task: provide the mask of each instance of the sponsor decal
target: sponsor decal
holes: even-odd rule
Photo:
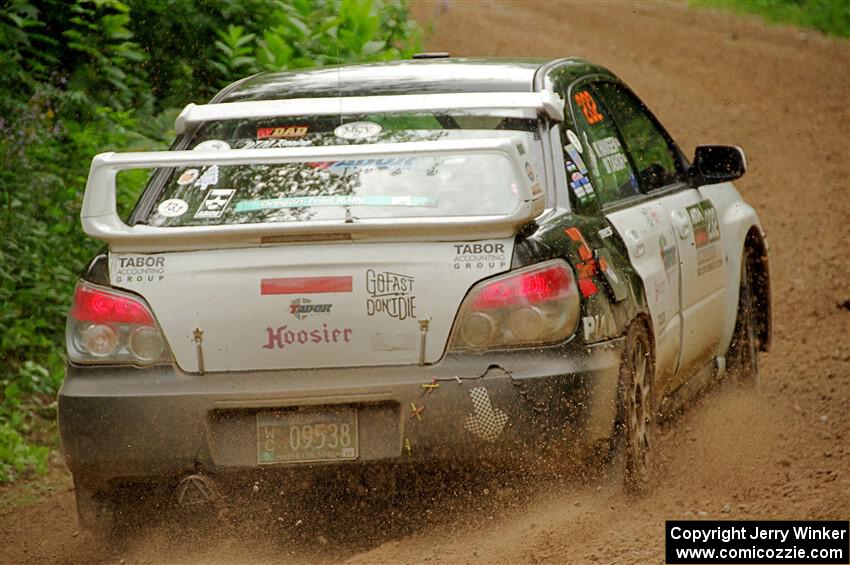
[[[157,212],[164,217],[177,217],[183,215],[188,209],[188,204],[183,199],[168,199],[160,203],[157,208]]]
[[[330,315],[333,304],[314,304],[310,299],[304,298],[298,298],[291,301],[290,306],[290,312],[297,320],[302,320],[311,315]]]
[[[334,135],[339,138],[350,140],[358,140],[365,139],[376,136],[382,131],[382,126],[373,122],[361,121],[343,124],[334,129]]]
[[[697,204],[687,207],[686,211],[690,219],[697,255],[697,274],[701,275],[722,266],[723,260],[719,248],[719,242],[721,238],[718,215],[716,210],[710,201],[704,200]]]
[[[113,282],[118,283],[141,282],[158,282],[165,279],[166,269],[166,257],[146,255],[140,255],[138,256],[125,256],[117,257],[117,264],[111,267]]]
[[[308,207],[331,206],[382,206],[405,207],[435,207],[439,204],[436,198],[425,196],[356,195],[328,195],[326,196],[315,196],[280,198],[243,201],[238,202],[233,210],[238,213],[262,210]]]
[[[352,276],[322,276],[320,277],[301,277],[267,278],[261,280],[261,295],[317,294],[323,293],[352,292]]]
[[[583,332],[585,342],[589,343],[601,340],[606,338],[610,335],[616,334],[617,330],[615,321],[613,317],[610,313],[601,313],[596,315],[582,317]]]
[[[415,318],[415,302],[414,287],[415,279],[411,276],[385,271],[379,272],[369,269],[366,273],[366,289],[369,296],[366,302],[367,315],[371,317],[378,313],[382,312],[392,318],[403,320],[410,318]]]
[[[353,168],[370,169],[374,168],[381,169],[385,169],[394,167],[411,168],[417,157],[391,157],[389,158],[376,158],[356,159],[335,161],[327,163],[327,167],[323,166],[316,168],[328,168],[332,170],[336,169]]]
[[[654,298],[656,303],[660,303],[664,295],[666,288],[666,284],[664,280],[654,280]]]
[[[608,136],[592,143],[592,147],[597,156],[600,158],[607,173],[615,173],[625,169],[628,165],[628,160],[624,154],[619,140],[613,136]]]
[[[453,244],[455,255],[453,262],[454,270],[483,269],[490,269],[500,267],[506,267],[508,259],[504,247],[504,243],[494,242],[477,242],[469,243]]]
[[[258,128],[256,136],[258,140],[268,139],[270,138],[274,139],[297,138],[304,137],[308,131],[308,126],[276,126],[274,127],[268,127]]]
[[[185,170],[176,181],[178,185],[183,186],[193,183],[197,179],[199,175],[199,170],[194,168]]]
[[[565,151],[571,160],[582,174],[586,174],[588,170],[579,152],[574,144],[569,144],[564,147]]]
[[[221,216],[235,193],[235,189],[212,189],[201,204],[194,216],[196,218],[217,218]]]
[[[519,155],[525,155],[526,151],[523,144],[521,143],[520,143],[516,145],[517,150]]]
[[[648,226],[652,230],[656,228],[661,225],[662,221],[660,216],[656,208],[647,206],[640,209],[642,215],[646,221]]]
[[[488,442],[495,442],[499,437],[508,421],[508,415],[502,410],[493,406],[488,390],[484,387],[475,387],[469,391],[474,413],[467,414],[464,424],[466,430]]]
[[[590,125],[603,121],[604,117],[600,112],[594,99],[588,90],[583,90],[578,92],[573,96],[576,103],[580,108],[585,118],[586,122]]]
[[[211,140],[207,140],[198,144],[198,145],[193,148],[195,150],[202,151],[216,151],[227,150],[231,149],[230,145],[226,141],[213,139]]]
[[[599,291],[593,278],[597,271],[597,264],[591,251],[583,235],[577,227],[569,227],[564,230],[566,235],[577,245],[577,249],[581,262],[577,262],[575,265],[578,277],[578,286],[582,296],[586,298],[596,294]]]
[[[583,149],[580,141],[577,135],[571,130],[567,128],[566,135],[569,141],[576,149],[579,153],[583,153]]]
[[[353,330],[349,328],[335,328],[323,323],[320,328],[310,329],[291,329],[286,325],[275,328],[271,327],[265,328],[267,342],[262,345],[262,349],[285,349],[289,347],[296,347],[306,345],[349,343]]]
[[[589,203],[595,196],[594,190],[589,178],[578,172],[572,172],[570,185],[572,189],[581,203]]]
[[[196,182],[195,185],[199,187],[201,191],[205,191],[208,186],[216,184],[219,182],[219,165],[212,165],[206,169]]]
[[[305,139],[285,139],[246,140],[242,141],[238,147],[238,149],[255,149],[270,148],[293,147],[302,147],[312,145],[310,141]]]
[[[529,180],[533,182],[535,178],[535,175],[534,170],[532,166],[529,162],[525,162],[525,169]]]
[[[666,272],[668,281],[675,272],[677,267],[677,252],[675,244],[669,245],[663,233],[659,237],[659,245],[661,258]]]

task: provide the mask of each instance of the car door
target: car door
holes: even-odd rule
[[[686,182],[684,163],[680,152],[669,136],[635,95],[622,85],[611,82],[600,82],[594,86],[613,117],[631,161],[636,169],[641,189],[652,197],[658,212],[674,231],[665,233],[661,246],[672,270],[678,270],[682,336],[680,368],[673,385],[681,384],[687,376],[715,358],[723,327],[726,269],[718,214],[712,203]],[[674,254],[678,254],[678,262],[671,261]]]
[[[681,343],[681,323],[679,311],[680,278],[677,266],[673,226],[659,199],[645,193],[642,189],[637,170],[627,154],[614,119],[589,82],[578,82],[569,90],[569,103],[577,130],[566,132],[572,142],[565,147],[568,152],[577,148],[588,171],[596,198],[604,216],[622,240],[626,248],[633,267],[643,281],[656,345],[656,381],[662,391],[667,390],[677,370]]]

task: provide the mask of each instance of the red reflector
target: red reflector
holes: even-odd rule
[[[597,293],[598,292],[598,288],[595,284],[592,279],[588,278],[578,280],[579,289],[583,297],[587,298]]]
[[[473,304],[474,309],[490,309],[519,304],[538,303],[563,297],[569,293],[572,279],[570,271],[563,267],[552,267],[542,271],[526,273],[492,283],[481,289]]]
[[[326,277],[298,277],[261,279],[261,295],[302,294],[308,294],[342,292],[352,292],[352,276],[328,276]]]
[[[73,304],[70,314],[76,320],[102,323],[154,324],[153,318],[147,308],[139,302],[130,298],[116,295],[80,285],[76,290]]]

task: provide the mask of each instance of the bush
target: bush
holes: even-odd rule
[[[0,483],[43,468],[48,448],[38,444],[39,422],[52,421],[64,363],[64,319],[79,272],[102,245],[85,237],[79,226],[79,212],[91,157],[99,152],[162,149],[173,138],[172,123],[180,107],[190,102],[203,103],[224,84],[258,71],[406,57],[419,45],[416,28],[408,21],[407,4],[365,0],[9,0],[0,6],[0,114],[0,231],[0,395]],[[119,194],[119,204],[128,207],[135,199],[145,180],[138,177]]]
[[[692,4],[699,6],[716,7],[733,10],[742,13],[756,14],[773,23],[784,23],[813,28],[830,35],[841,37],[850,37],[850,3],[845,0],[691,0]]]

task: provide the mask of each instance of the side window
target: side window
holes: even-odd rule
[[[617,126],[636,169],[643,189],[649,191],[682,180],[679,172],[677,155],[665,136],[647,112],[641,102],[630,92],[622,87],[612,83],[600,83],[595,86]]]
[[[572,90],[570,100],[577,130],[573,136],[571,130],[567,132],[570,144],[565,146],[566,151],[568,147],[577,145],[587,168],[599,201],[600,205],[609,204],[640,193],[635,174],[621,144],[615,124],[607,109],[601,102],[596,92],[588,84]]]

